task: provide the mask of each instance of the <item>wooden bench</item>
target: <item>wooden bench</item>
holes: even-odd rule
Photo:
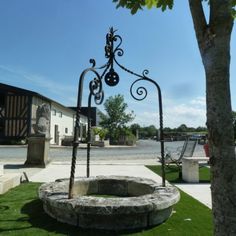
[[[184,181],[191,183],[198,183],[199,181],[199,162],[204,161],[209,161],[209,158],[207,157],[183,157],[182,160],[182,177]]]

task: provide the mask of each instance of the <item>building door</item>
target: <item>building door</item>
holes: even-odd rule
[[[54,130],[54,143],[58,145],[59,145],[59,129],[58,125],[55,125]]]

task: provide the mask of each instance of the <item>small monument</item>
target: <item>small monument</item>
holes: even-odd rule
[[[28,144],[27,159],[25,163],[25,165],[42,167],[45,168],[48,163],[49,162],[48,157],[50,142],[50,108],[49,104],[48,104],[43,103],[43,104],[38,106],[36,113],[36,124],[32,125],[35,133],[29,137],[28,138]]]

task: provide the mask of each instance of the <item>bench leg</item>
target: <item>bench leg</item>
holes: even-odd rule
[[[182,168],[183,180],[190,183],[198,183],[199,181],[199,166],[198,161],[188,160],[184,160],[182,164]]]

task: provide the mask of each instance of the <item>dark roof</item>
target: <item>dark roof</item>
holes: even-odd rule
[[[1,83],[0,84],[0,93],[1,91],[5,92],[9,92],[25,95],[31,96],[35,96],[41,98],[46,101],[56,103],[58,105],[63,107],[64,108],[71,110],[74,110],[61,104],[60,103],[53,100],[38,93],[30,90],[28,90],[21,88],[10,85],[5,84]]]
[[[49,101],[53,101],[52,100],[40,94],[33,91],[28,90],[17,87],[14,86],[1,83],[0,84],[0,91],[9,92],[11,92],[25,95],[34,96],[40,97],[45,99]]]
[[[82,112],[87,113],[88,107],[81,107],[81,113],[84,113]],[[100,108],[95,107],[91,107],[92,112],[93,111],[96,111],[99,112],[97,111],[102,112],[98,109]],[[72,109],[76,111],[77,107],[70,107],[68,108]]]
[[[96,107],[91,107],[91,125],[94,126],[98,126],[100,122],[101,119],[100,118],[99,112],[100,113],[102,112]],[[81,107],[80,112],[83,115],[87,117],[88,117],[88,109],[90,108],[86,107]],[[72,109],[76,111],[77,109],[77,107],[70,107],[70,109]]]

